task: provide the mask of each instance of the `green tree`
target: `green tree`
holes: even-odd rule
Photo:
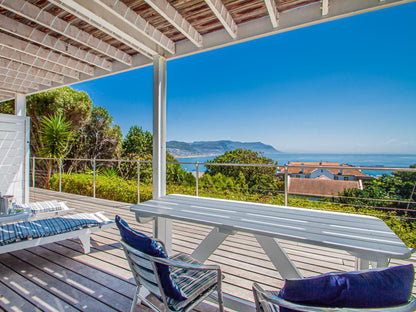
[[[125,139],[122,144],[123,152],[123,156],[134,156],[134,155],[142,157],[145,155],[152,154],[153,138],[152,134],[148,131],[144,131],[141,127],[134,126],[130,128],[130,129]]]
[[[92,109],[91,114],[88,119],[84,121],[82,126],[77,133],[74,144],[77,148],[72,150],[70,156],[71,158],[104,159],[110,159],[119,154],[121,150],[122,135],[120,127],[116,125],[113,125],[113,119],[108,112],[106,108],[98,106],[93,106]],[[77,167],[74,162],[72,166]]]
[[[74,142],[77,142],[77,136],[88,122],[92,109],[92,102],[87,93],[75,90],[69,87],[65,87],[39,93],[27,97],[27,114],[31,119],[31,151],[33,156],[38,156],[41,148],[42,148],[39,136],[40,135],[41,121],[43,116],[50,116],[56,113],[64,116],[67,121],[70,121],[73,133]]]
[[[52,163],[53,159],[57,159],[65,157],[69,151],[70,144],[72,135],[71,128],[71,122],[65,120],[65,117],[58,113],[56,113],[50,117],[43,117],[40,123],[41,125],[39,133],[40,139],[42,146],[39,152],[40,156],[50,158],[54,158],[48,160],[48,166],[47,175],[46,179],[45,186],[48,187],[51,174]]]
[[[31,156],[41,156],[41,152],[43,145],[40,139],[41,121],[44,116],[50,116],[56,113],[62,116],[71,123],[72,138],[71,142],[70,151],[67,157],[74,158],[112,158],[120,153],[121,149],[122,134],[119,126],[113,124],[113,119],[105,108],[93,105],[92,101],[87,93],[75,90],[69,87],[64,87],[28,96],[27,99],[27,114],[31,119]],[[87,162],[74,161],[65,161],[64,168],[69,172],[75,169],[86,168]],[[4,103],[0,107],[0,111],[4,113],[14,113],[14,101],[9,101]],[[37,169],[43,170],[47,167],[41,162],[37,162]]]
[[[153,136],[149,131],[145,131],[140,127],[134,126],[131,127],[122,144],[122,154],[123,156],[133,160],[152,161],[153,157]],[[195,185],[195,177],[190,173],[183,170],[179,164],[167,164],[166,172],[167,176],[167,183],[179,185],[185,184],[190,185]],[[142,163],[140,166],[140,178],[142,182],[148,183],[152,183],[152,163]],[[120,171],[126,179],[131,179],[137,178],[137,166],[129,164],[123,163],[120,166]],[[166,154],[167,162],[178,162],[175,158],[167,152]]]
[[[407,209],[416,210],[416,205],[407,201],[415,201],[416,195],[414,191],[416,183],[416,173],[410,172],[394,172],[390,175],[384,174],[380,177],[376,178],[371,181],[365,181],[363,184],[363,190],[357,189],[348,189],[341,193],[340,192],[340,197],[332,199],[332,201],[356,206],[358,210],[364,207],[376,207],[390,211],[393,209],[397,209],[397,214],[414,217],[416,216],[416,212],[410,211],[405,212]],[[416,168],[416,164],[409,167],[412,168]]]
[[[0,113],[7,114],[14,114],[15,111],[14,106],[14,101],[5,101],[0,103]]]
[[[241,181],[240,185],[246,185],[250,189],[259,192],[272,192],[278,190],[282,187],[280,183],[275,180],[276,172],[276,167],[266,167],[244,166],[225,166],[207,165],[207,174],[214,176],[219,173],[224,176],[233,178],[236,181]],[[232,151],[228,151],[223,155],[217,157],[208,163],[220,163],[243,164],[254,164],[273,165],[277,166],[277,162],[269,158],[265,157],[261,154],[247,149],[237,149]],[[244,182],[242,179],[244,176]]]

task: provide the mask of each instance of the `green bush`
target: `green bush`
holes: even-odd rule
[[[96,175],[96,197],[106,199],[129,203],[137,203],[137,181],[131,180],[125,180],[119,177],[111,177]],[[62,191],[64,192],[88,196],[93,196],[93,176],[88,174],[62,174]],[[152,186],[147,184],[140,184],[140,201],[145,201],[152,198]],[[52,176],[50,183],[50,189],[59,190],[59,175],[56,174]]]

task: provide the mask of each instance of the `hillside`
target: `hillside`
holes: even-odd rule
[[[273,146],[265,144],[261,142],[240,142],[234,141],[222,140],[220,141],[199,141],[190,143],[177,141],[171,141],[167,142],[167,151],[175,157],[200,156],[208,156],[221,155],[228,151],[234,150],[238,148],[249,149],[257,152],[268,153],[279,153],[280,151],[276,150]]]

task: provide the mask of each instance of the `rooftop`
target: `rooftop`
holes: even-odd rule
[[[288,192],[292,195],[319,196],[336,196],[340,193],[346,189],[357,188],[357,190],[360,186],[358,181],[331,180],[325,177],[321,177],[317,179],[294,178],[292,176],[289,180]]]
[[[332,162],[327,162],[329,161],[324,162],[289,162],[288,173],[291,174],[298,174],[300,173],[305,174],[309,174],[318,169],[322,169],[323,168],[328,170],[334,174],[338,175],[361,176],[368,176],[357,169],[353,168],[349,165]],[[283,171],[284,167],[280,166],[279,170]],[[329,168],[332,167],[344,167],[342,168]]]

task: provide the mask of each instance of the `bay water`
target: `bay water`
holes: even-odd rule
[[[276,154],[264,154],[264,156],[272,159],[278,162],[279,165],[284,165],[294,161],[305,162],[334,162],[342,164],[347,164],[352,166],[375,167],[384,167],[407,168],[411,165],[416,164],[416,154],[328,154],[306,153],[278,153]],[[177,158],[178,162],[191,163],[204,163],[212,160],[217,156],[202,156],[198,157],[191,157]],[[185,171],[191,172],[195,172],[196,168],[194,164],[180,164]],[[375,176],[388,172],[381,169],[379,170],[362,171],[365,173]],[[199,172],[206,172],[206,167],[202,165],[199,165]]]

